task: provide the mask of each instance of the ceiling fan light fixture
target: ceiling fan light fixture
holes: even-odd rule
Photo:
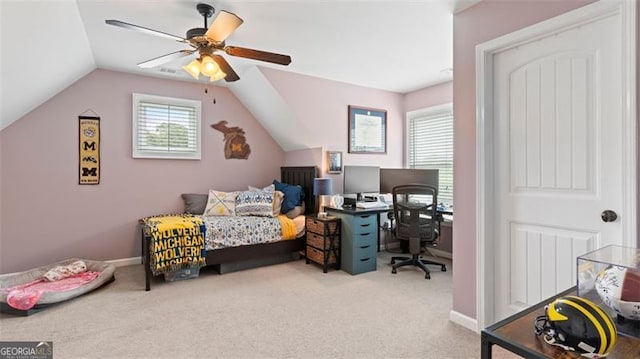
[[[201,58],[201,65],[200,70],[202,74],[209,77],[213,77],[216,73],[220,71],[218,64],[214,61],[212,57],[208,55],[206,55]]]
[[[214,82],[225,78],[227,75],[226,73],[221,70],[214,74],[216,75],[210,77],[210,82]]]
[[[216,54],[216,52],[223,52],[231,56],[267,62],[286,66],[291,63],[291,56],[247,48],[226,45],[226,39],[243,23],[242,19],[233,13],[221,10],[209,27],[206,20],[214,14],[214,7],[205,3],[200,3],[195,7],[204,18],[204,28],[195,28],[188,30],[186,38],[118,20],[105,20],[106,24],[120,27],[151,35],[167,38],[190,45],[190,49],[181,50],[139,63],[138,66],[142,68],[152,68],[177,59],[194,54],[200,55],[198,59],[192,61],[182,68],[198,81],[201,73],[213,82],[223,78],[226,82],[234,82],[241,79],[223,56]]]
[[[196,80],[199,79],[199,75],[201,71],[201,66],[200,62],[196,59],[195,59],[188,64],[189,65],[183,66],[183,69],[196,79]]]

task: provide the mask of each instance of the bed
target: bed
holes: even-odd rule
[[[278,241],[268,243],[254,244],[223,248],[206,251],[206,266],[217,266],[220,273],[225,273],[225,268],[249,268],[257,265],[277,263],[295,258],[305,245],[305,234],[295,239]],[[315,213],[317,209],[316,201],[313,192],[313,182],[319,172],[315,166],[304,166],[302,167],[281,167],[281,177],[280,182],[295,185],[300,185],[304,193],[305,214]],[[150,265],[151,261],[149,247],[150,239],[142,233],[142,254],[145,271],[145,290],[150,291],[152,273]]]

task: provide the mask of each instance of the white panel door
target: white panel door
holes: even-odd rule
[[[576,256],[605,245],[623,243],[623,152],[621,37],[618,15],[613,15],[497,53],[493,57],[494,91],[493,161],[495,165],[494,202],[496,206],[494,228],[497,235],[495,264],[495,319],[499,320],[576,284]],[[619,217],[615,222],[602,222],[601,212],[607,209],[615,211]]]

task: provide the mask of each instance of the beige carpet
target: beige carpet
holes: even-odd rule
[[[345,272],[333,270],[326,274],[315,264],[306,265],[303,260],[221,275],[209,269],[202,270],[198,278],[174,282],[164,282],[161,276],[153,279],[151,292],[144,292],[144,273],[141,265],[117,268],[116,281],[94,292],[28,317],[19,317],[0,314],[0,340],[54,341],[54,358],[382,358],[480,358],[480,335],[448,321],[451,304],[451,264],[447,261],[449,272],[440,272],[438,267],[433,267],[432,280],[425,280],[421,271],[411,267],[403,267],[396,275],[390,274],[389,253],[381,252],[378,261],[378,271],[352,276]],[[511,357],[497,350],[496,357]]]

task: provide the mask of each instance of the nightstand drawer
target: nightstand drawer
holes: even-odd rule
[[[322,249],[327,250],[331,248],[331,238],[326,237],[312,232],[308,232],[307,235],[307,245],[309,245],[322,250]],[[334,247],[339,247],[339,243],[334,243]],[[333,240],[337,242],[337,238]]]
[[[319,234],[320,235],[327,235],[335,232],[336,228],[340,223],[336,221],[329,222],[325,222],[309,216],[306,220],[306,231]]]
[[[323,251],[310,246],[306,247],[306,255],[308,259],[314,262],[325,266],[328,265],[332,265],[337,263],[336,255],[332,252]],[[325,263],[325,255],[328,255],[328,259]]]

